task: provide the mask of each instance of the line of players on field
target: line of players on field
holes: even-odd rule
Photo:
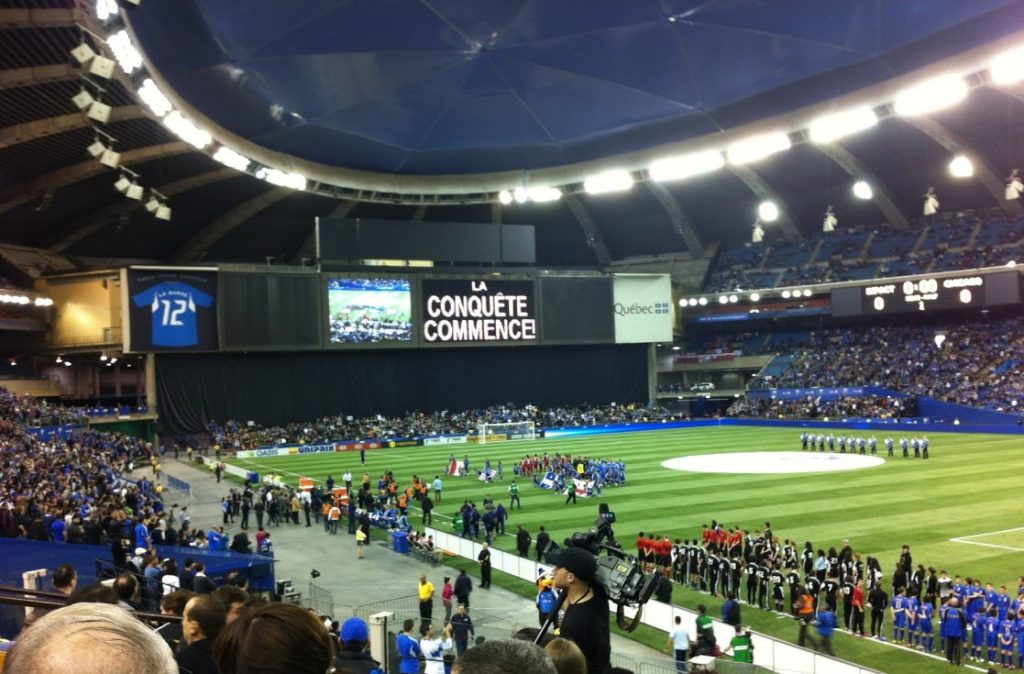
[[[994,664],[997,653],[1004,665],[1012,667],[1015,650],[1018,667],[1024,669],[1024,576],[1014,599],[1003,585],[997,593],[991,583],[983,590],[981,580],[950,578],[944,571],[926,576],[922,565],[913,571],[910,550],[904,545],[893,581],[898,588],[890,605],[888,593],[882,587],[883,574],[877,559],[868,556],[866,565],[845,540],[840,552],[831,547],[826,555],[806,541],[802,550],[788,538],[780,545],[769,524],[753,535],[737,527],[727,530],[713,520],[711,527],[704,525],[701,539],[669,541],[668,537],[646,536],[640,531],[637,540],[638,556],[647,571],[660,571],[693,589],[736,598],[746,597],[746,604],[785,613],[788,609],[796,617],[799,597],[805,593],[813,598],[815,614],[822,599],[830,611],[837,612],[842,598],[844,628],[865,637],[865,613],[871,612],[870,635],[881,640],[886,608],[893,623],[893,641],[928,652],[935,652],[935,619],[945,628],[946,609],[955,597],[971,633],[963,632],[967,656]],[[945,632],[940,630],[941,649],[945,650]]]
[[[840,453],[853,453],[877,455],[878,443],[874,435],[868,438],[856,437],[834,436],[830,433],[826,435],[806,432],[800,434],[801,451],[815,451],[824,452],[827,446],[829,452],[834,452],[837,447]],[[884,438],[883,442],[888,456],[894,456],[894,448],[898,442],[903,458],[908,458],[912,449],[915,458],[929,458],[929,441],[927,436],[910,438],[900,437],[897,441],[890,437]]]

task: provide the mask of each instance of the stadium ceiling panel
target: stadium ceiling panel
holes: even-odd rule
[[[120,9],[149,69],[174,101],[220,142],[317,169],[309,189],[359,180],[338,199],[271,199],[254,176],[238,177],[255,185],[236,194],[201,152],[172,140],[134,93],[138,85],[121,73],[105,83],[104,100],[114,106],[109,124],[73,118],[81,77],[67,51],[82,39],[79,25],[102,32],[88,0],[26,0],[0,12],[0,161],[0,210],[15,221],[0,228],[28,245],[61,244],[69,254],[95,254],[102,234],[120,223],[117,237],[107,237],[106,257],[193,258],[204,253],[240,261],[261,254],[291,260],[306,248],[311,213],[329,214],[343,204],[348,217],[453,221],[536,223],[539,260],[544,264],[600,264],[627,256],[711,250],[710,243],[748,241],[758,201],[770,190],[792,222],[780,225],[792,239],[814,235],[826,204],[837,203],[847,224],[916,219],[923,190],[936,181],[945,207],[997,205],[978,181],[948,181],[949,142],[899,120],[885,120],[829,153],[796,149],[736,172],[725,169],[694,179],[594,197],[581,195],[584,171],[627,165],[644,181],[646,168],[635,158],[682,147],[724,147],[725,139],[770,120],[787,120],[786,131],[806,106],[820,107],[1002,40],[1024,42],[1024,3],[1019,0],[871,0],[766,2],[762,0],[521,0],[485,3],[468,0],[334,0],[218,2],[144,0]],[[1024,137],[1024,97],[1017,88],[998,92],[981,81],[972,95],[997,105],[966,103],[934,116],[935,122],[983,158],[997,179],[1024,163],[1011,140]],[[114,136],[147,187],[180,186],[171,198],[175,221],[154,223],[132,203],[126,223],[113,189],[80,189],[117,179],[112,169],[86,166],[95,127]],[[472,189],[471,207],[407,198],[495,183],[499,175],[512,189],[536,176],[556,176],[573,203],[493,205],[498,190]],[[853,163],[876,180],[888,203],[859,204],[847,197]],[[194,159],[164,172],[159,166],[181,155]],[[161,228],[146,252],[145,227]],[[219,189],[229,190],[225,200],[209,199]]]

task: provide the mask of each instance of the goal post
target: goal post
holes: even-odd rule
[[[534,421],[523,421],[521,422],[497,423],[480,423],[477,427],[478,444],[485,444],[489,442],[520,440],[536,440],[536,427]]]

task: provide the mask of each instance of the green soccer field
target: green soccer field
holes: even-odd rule
[[[903,543],[911,546],[914,562],[1008,586],[1014,592],[1024,567],[1024,528],[1017,493],[1024,464],[1019,437],[1010,435],[932,434],[930,460],[902,459],[899,450],[881,466],[844,472],[789,474],[722,474],[682,472],[661,467],[662,462],[675,457],[722,452],[799,450],[799,429],[731,426],[630,433],[588,437],[441,447],[399,448],[367,451],[367,465],[361,468],[357,452],[232,461],[249,470],[282,474],[286,481],[296,485],[301,474],[322,482],[330,473],[338,482],[347,468],[358,482],[365,469],[374,481],[390,468],[404,487],[415,473],[428,480],[442,473],[444,499],[435,509],[434,525],[442,525],[466,498],[479,502],[487,494],[506,501],[512,466],[526,453],[571,453],[626,461],[627,485],[605,489],[601,497],[564,506],[564,497],[521,480],[522,510],[513,511],[506,536],[498,539],[497,547],[512,550],[515,524],[521,524],[535,536],[540,525],[545,525],[556,541],[593,525],[599,501],[607,502],[619,518],[614,530],[621,543],[631,552],[637,531],[686,538],[698,537],[701,525],[715,519],[729,527],[737,525],[754,532],[769,520],[780,539],[810,540],[816,548],[839,547],[843,538],[849,538],[856,553],[878,557],[888,578]],[[460,458],[468,452],[474,473],[488,459],[505,463],[505,480],[488,485],[474,477],[446,477],[442,472],[452,451]],[[877,433],[880,455],[885,455],[881,433]]]

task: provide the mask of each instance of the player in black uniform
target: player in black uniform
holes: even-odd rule
[[[819,596],[821,589],[821,581],[819,581],[816,575],[811,574],[805,577],[805,587],[807,592],[814,600],[814,606],[815,612],[816,614],[819,602]]]
[[[843,607],[843,624],[846,629],[852,632],[852,604],[853,594],[855,587],[855,583],[851,574],[845,577],[840,587],[840,591],[842,595]]]
[[[795,566],[790,566],[786,575],[786,579],[789,585],[790,597],[790,604],[793,615],[796,615],[796,608],[800,587],[800,575]]]
[[[719,555],[718,576],[720,593],[726,597],[731,588],[730,583],[730,563],[728,558],[725,554]]]
[[[777,612],[784,612],[784,591],[783,587],[785,582],[784,576],[777,563],[770,572],[769,579],[772,584],[772,595],[774,602],[774,607]]]
[[[770,569],[762,563],[757,565],[756,575],[758,592],[757,603],[759,607],[764,609],[768,608],[768,584]]]
[[[825,594],[825,599],[828,609],[833,612],[836,612],[838,601],[837,596],[840,585],[837,578],[834,576],[830,576],[823,582],[822,589]]]
[[[715,553],[712,546],[707,557],[707,572],[708,590],[713,596],[717,596],[717,589],[719,565],[720,559]]]
[[[757,576],[758,564],[752,559],[746,564],[746,585],[747,603],[752,606],[755,605],[757,597]]]

